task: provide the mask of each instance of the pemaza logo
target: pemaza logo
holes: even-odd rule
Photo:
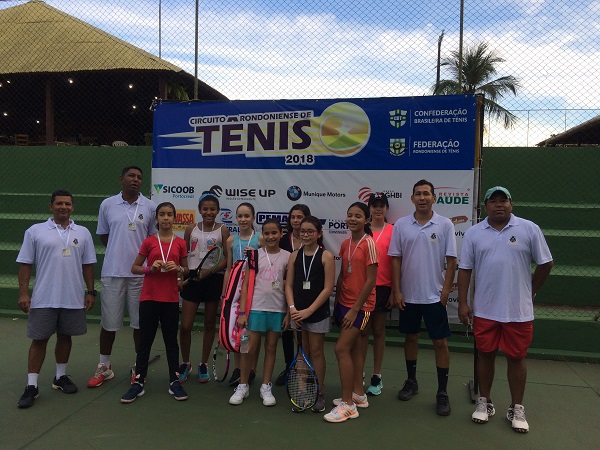
[[[369,187],[366,186],[359,189],[358,194],[358,199],[364,203],[368,203],[370,196],[376,191]],[[402,192],[389,190],[377,190],[377,192],[381,192],[385,194],[390,199],[398,199],[402,198]]]
[[[407,111],[405,110],[398,109],[390,111],[389,110],[390,120],[390,124],[395,127],[398,128],[402,127],[406,122]]]
[[[469,188],[463,189],[455,187],[435,187],[436,197],[436,204],[457,205],[468,205],[470,202],[471,189]]]
[[[259,225],[263,225],[267,219],[275,219],[279,221],[282,226],[287,226],[288,212],[258,212],[256,215],[256,223]]]
[[[405,154],[406,142],[405,138],[393,138],[391,139],[390,140],[389,151],[390,155],[395,156],[402,156]]]
[[[194,186],[181,186],[173,185],[153,184],[156,194],[172,194],[172,198],[194,198],[194,194],[195,190]]]
[[[300,187],[296,186],[290,186],[287,191],[287,196],[289,200],[294,201],[298,201],[302,196],[302,191]]]

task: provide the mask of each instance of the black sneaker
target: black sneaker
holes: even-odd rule
[[[24,409],[33,406],[35,400],[39,396],[39,392],[38,387],[31,385],[27,385],[23,394],[20,398],[18,402],[18,408]]]
[[[450,415],[451,409],[447,392],[443,391],[439,391],[436,396],[436,413],[441,416],[446,416]]]
[[[253,370],[251,370],[249,375],[248,384],[251,384],[256,377],[256,372]]]
[[[71,380],[68,375],[64,375],[57,379],[55,377],[52,385],[53,389],[58,389],[62,390],[65,394],[71,394],[75,393],[79,390]]]
[[[241,372],[239,368],[235,368],[230,379],[229,380],[228,385],[234,387],[238,385],[240,380]]]
[[[313,412],[317,413],[325,411],[326,405],[326,404],[323,392],[319,392],[317,399],[317,400],[311,409],[312,409]]]
[[[169,394],[173,395],[175,400],[182,401],[186,400],[188,399],[188,395],[181,385],[179,381],[177,380],[170,383],[169,391]]]
[[[275,382],[275,385],[280,386],[282,386],[286,384],[288,377],[288,370],[287,368],[280,372]]]
[[[121,403],[131,403],[135,401],[138,397],[143,396],[145,392],[142,384],[138,383],[139,382],[134,382],[131,386],[129,390],[121,397]]]
[[[411,399],[415,395],[418,393],[418,384],[416,380],[407,379],[404,384],[403,388],[399,391],[398,395],[398,399],[403,401],[407,401]]]

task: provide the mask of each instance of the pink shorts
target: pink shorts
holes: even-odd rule
[[[525,357],[532,340],[533,330],[533,321],[523,322],[511,322],[503,323],[478,317],[474,317],[473,329],[476,342],[477,349],[482,352],[494,352],[499,349],[511,358],[520,359]]]

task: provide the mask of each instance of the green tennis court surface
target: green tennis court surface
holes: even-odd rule
[[[195,382],[196,366],[190,380],[184,386],[189,395],[189,401],[177,402],[168,394],[166,359],[160,334],[151,353],[163,355],[150,369],[145,395],[132,404],[123,406],[118,399],[128,389],[130,365],[135,361],[130,329],[125,329],[117,334],[112,362],[116,377],[97,389],[85,387],[97,364],[99,325],[89,323],[87,335],[75,339],[68,371],[80,392],[68,396],[51,388],[54,371],[53,338],[49,344],[46,360],[40,376],[40,395],[33,408],[18,410],[16,404],[26,384],[28,340],[26,336],[26,320],[1,317],[0,322],[0,381],[2,389],[0,404],[0,449],[60,449],[209,448],[293,449],[300,448],[399,449],[598,449],[600,440],[600,365],[534,359],[528,361],[528,383],[524,402],[531,431],[526,436],[513,432],[504,416],[509,402],[504,358],[498,358],[493,396],[497,412],[487,425],[471,423],[470,416],[474,409],[469,399],[466,385],[472,377],[473,365],[472,354],[452,352],[448,390],[453,412],[449,417],[438,417],[434,411],[436,380],[434,359],[432,350],[420,350],[418,369],[419,394],[408,402],[399,402],[396,396],[406,376],[402,347],[386,348],[383,394],[370,399],[369,409],[360,409],[359,419],[339,424],[326,423],[321,415],[307,411],[301,414],[292,413],[283,387],[272,388],[278,404],[267,409],[259,397],[261,365],[250,395],[240,407],[227,404],[233,389],[213,381],[202,385]],[[325,392],[328,403],[341,393],[332,342],[326,342],[327,372]],[[202,334],[194,332],[192,346],[193,364],[197,364]],[[371,375],[372,357],[371,351],[367,359],[366,380],[368,384]],[[276,373],[284,366],[279,352]]]

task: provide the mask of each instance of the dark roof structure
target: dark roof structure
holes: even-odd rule
[[[144,144],[144,135],[152,132],[152,112],[148,110],[154,98],[169,99],[169,92],[186,92],[191,99],[194,86],[194,77],[175,65],[39,0],[32,0],[24,4],[0,10],[0,135],[27,134],[50,145],[57,139],[85,143],[109,143],[115,140]],[[205,83],[198,81],[198,95],[200,100],[228,100],[225,96]],[[90,137],[89,142],[82,142],[85,136]]]
[[[573,127],[563,132],[553,136],[536,144],[536,146],[543,147],[570,146],[596,146],[600,145],[600,115]]]

